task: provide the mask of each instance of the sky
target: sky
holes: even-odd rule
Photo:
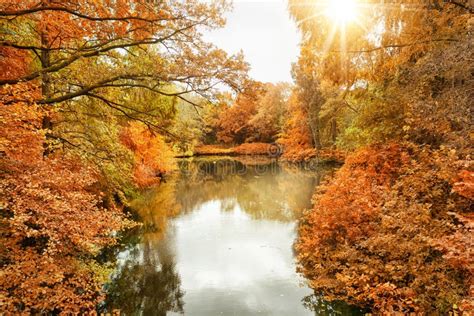
[[[225,27],[205,34],[206,39],[231,54],[243,51],[247,62],[249,62],[251,67],[250,76],[254,79],[264,82],[291,82],[291,63],[297,60],[299,51],[298,47],[300,36],[294,23],[289,17],[286,0],[233,0],[233,11],[226,13],[227,23]]]

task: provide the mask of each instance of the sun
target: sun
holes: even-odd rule
[[[327,2],[326,7],[324,13],[326,17],[330,19],[334,22],[338,24],[345,24],[353,22],[357,19],[357,6],[355,0],[331,0]]]

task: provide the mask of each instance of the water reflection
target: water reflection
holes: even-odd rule
[[[181,280],[176,268],[174,251],[170,242],[163,242],[167,225],[168,219],[178,214],[179,208],[175,198],[175,180],[168,185],[161,186],[155,191],[148,192],[132,204],[133,208],[138,209],[144,225],[130,239],[130,244],[117,255],[117,269],[113,277],[113,281],[107,286],[108,294],[106,304],[107,310],[120,309],[121,315],[133,315],[137,314],[148,315],[167,315],[169,311],[183,313],[183,292],[181,288]]]
[[[126,315],[134,315],[139,313],[145,315],[166,315],[170,311],[181,313],[183,312],[183,294],[180,277],[176,270],[176,265],[173,255],[165,243],[148,241],[120,253],[118,270],[108,290],[107,306],[109,310],[120,309],[121,314]]]
[[[182,212],[186,213],[195,210],[199,205],[208,201],[217,200],[222,202],[223,210],[232,210],[237,204],[254,219],[266,219],[284,221],[294,221],[299,217],[302,210],[309,207],[314,188],[326,174],[334,172],[332,168],[320,166],[316,171],[297,168],[280,164],[276,161],[266,160],[251,160],[247,159],[243,162],[236,160],[212,158],[212,159],[185,160],[180,163],[181,177],[188,180],[179,182],[177,191],[187,193],[178,195],[178,201],[182,208]]]
[[[312,193],[325,174],[332,172],[331,168],[320,169],[312,172],[281,165],[274,161],[240,161],[224,159],[181,160],[180,167],[181,172],[134,203],[144,222],[144,228],[124,250],[118,254],[118,268],[109,286],[109,293],[106,304],[108,310],[119,309],[123,315],[169,315],[176,314],[199,315],[330,315],[345,310],[346,306],[321,305],[318,301],[308,299],[312,293],[295,271],[292,244],[295,238],[295,224],[303,209],[309,207]]]

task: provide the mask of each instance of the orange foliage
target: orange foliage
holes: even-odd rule
[[[324,148],[325,149],[317,150],[316,154],[318,158],[327,161],[331,161],[340,162],[340,163],[344,162],[346,158],[347,152],[340,150],[336,149]]]
[[[264,143],[245,143],[235,147],[234,152],[239,155],[265,155],[276,156],[279,154],[279,150],[275,145]]]
[[[445,257],[451,265],[459,269],[467,270],[465,283],[469,285],[469,291],[465,299],[462,300],[460,306],[462,310],[473,312],[474,310],[474,218],[473,214],[462,215],[455,213],[451,213],[451,214],[456,222],[457,220],[456,231],[451,235],[446,236],[439,240],[434,241],[433,244],[439,249],[443,251]]]
[[[37,22],[38,32],[46,36],[46,41],[51,44],[51,48],[63,47],[75,40],[94,34],[96,40],[110,40],[110,35],[118,38],[129,36],[135,39],[144,39],[163,28],[159,23],[160,19],[169,19],[169,14],[164,11],[155,9],[145,1],[137,0],[123,0],[115,1],[113,5],[108,1],[83,0],[77,1],[56,1],[48,0],[40,2],[29,0],[0,0],[0,10],[8,12],[16,12],[20,16],[23,10],[36,10],[29,15]],[[45,10],[51,7],[55,10]]]
[[[451,168],[454,158],[448,153],[433,151],[408,144],[392,144],[383,146],[373,145],[348,157],[345,164],[330,183],[319,188],[314,198],[314,210],[306,214],[301,224],[296,248],[300,265],[299,269],[310,281],[311,286],[330,300],[344,300],[357,305],[373,308],[375,312],[445,312],[469,297],[467,290],[472,282],[472,256],[454,264],[453,260],[456,256],[443,256],[437,243],[445,237],[452,241],[445,251],[456,253],[457,246],[469,239],[472,245],[472,224],[459,223],[463,227],[462,241],[453,234],[453,214],[462,214],[470,211],[473,201],[452,192],[451,180],[456,174]]]
[[[95,258],[103,247],[114,244],[114,233],[123,228],[126,223],[119,210],[113,207],[107,210],[101,206],[102,202],[100,192],[92,191],[91,187],[97,180],[97,172],[92,168],[83,164],[79,158],[57,152],[48,156],[43,156],[45,137],[41,129],[42,110],[33,103],[6,103],[20,93],[25,100],[36,98],[37,88],[26,84],[7,87],[2,87],[2,98],[0,102],[0,253],[0,295],[2,302],[1,310],[10,314],[28,314],[94,311],[96,304],[102,299],[101,282],[98,277],[98,265]]]
[[[289,153],[283,151],[283,147],[277,144],[259,143],[244,143],[234,147],[225,147],[217,145],[204,145],[195,148],[194,155],[198,156],[209,155],[218,155],[222,156],[226,155],[230,156],[243,155],[267,155],[273,157],[279,157],[283,154],[283,158],[291,162],[298,162],[307,161],[311,159],[320,159],[325,161],[344,162],[346,153],[342,151],[334,149],[327,149],[317,150],[313,148],[297,151],[292,151]]]
[[[209,155],[232,155],[235,153],[234,152],[233,148],[227,148],[222,146],[216,145],[201,145],[203,146],[196,147],[194,150],[194,155],[198,156]]]
[[[458,175],[457,180],[454,184],[453,186],[453,190],[457,193],[465,197],[470,199],[474,199],[474,171],[462,170]]]
[[[207,155],[227,155],[231,156],[240,155],[262,155],[279,156],[279,149],[276,145],[264,143],[244,143],[238,146],[227,148],[221,146],[215,145],[206,145],[195,148],[194,155],[200,156]]]
[[[467,278],[466,283],[470,285],[469,295],[466,299],[462,301],[461,306],[464,310],[474,311],[474,215],[472,212],[465,214],[459,214],[454,212],[450,214],[456,222],[456,231],[451,235],[445,237],[435,243],[444,253],[446,259],[454,266],[461,269],[467,269],[469,273]],[[453,186],[453,191],[463,197],[469,199],[470,203],[468,207],[472,208],[472,202],[474,199],[474,172],[466,170],[462,170],[455,179]]]
[[[218,140],[224,143],[235,143],[239,144],[244,142],[249,137],[251,128],[249,121],[257,112],[257,101],[262,94],[264,88],[262,84],[257,82],[254,82],[245,89],[243,93],[239,94],[235,103],[220,115],[218,124],[219,130],[217,134]]]
[[[146,187],[160,183],[160,177],[166,173],[174,169],[173,154],[161,135],[155,133],[148,128],[144,124],[137,122],[131,122],[121,133],[121,142],[134,153],[134,171],[133,175],[135,183],[140,187]]]
[[[342,150],[326,148],[319,150],[315,148],[299,149],[296,147],[289,146],[291,147],[284,147],[283,156],[284,159],[290,162],[302,162],[309,161],[313,159],[317,159],[323,161],[330,162],[330,161],[334,162],[343,163],[346,157],[346,152],[342,151]]]
[[[31,58],[28,53],[23,51],[19,51],[9,47],[0,47],[0,80],[7,79],[14,79],[23,76],[27,73],[29,63]]]

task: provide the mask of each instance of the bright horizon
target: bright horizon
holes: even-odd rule
[[[288,12],[286,0],[263,0],[258,1],[244,0],[235,0],[231,11],[226,13],[227,22],[224,28],[205,33],[206,39],[230,54],[234,54],[242,50],[246,61],[251,65],[250,76],[254,79],[264,82],[292,82],[291,73],[291,64],[296,61],[299,53],[299,46],[300,36],[295,24],[291,19]]]

